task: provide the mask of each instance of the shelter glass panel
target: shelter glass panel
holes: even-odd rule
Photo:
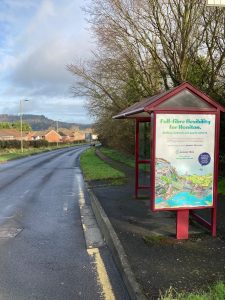
[[[139,160],[149,160],[150,158],[150,130],[151,132],[150,125],[152,123],[148,122],[140,122],[139,125],[139,152],[138,150],[139,156]]]
[[[143,164],[139,164],[139,187],[143,187],[148,188],[150,187],[150,164],[144,163]]]
[[[137,149],[136,164],[137,162],[136,171],[136,192],[137,194],[137,190],[141,190],[146,191],[146,188],[149,192],[150,184],[150,149],[151,129],[151,125],[150,121],[139,121],[138,124],[138,140]]]
[[[183,90],[158,106],[159,108],[163,108],[174,107],[174,108],[181,107],[185,108],[183,107],[201,108],[214,108],[210,104],[198,97],[198,96],[187,90]]]

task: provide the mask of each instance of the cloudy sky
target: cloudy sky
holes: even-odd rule
[[[72,74],[66,70],[66,65],[89,56],[91,47],[93,47],[84,14],[81,7],[87,4],[87,0],[0,0],[0,109],[0,113],[13,114],[19,114],[19,107],[20,99],[29,99],[29,102],[24,102],[24,113],[28,113],[44,115],[55,120],[59,120],[71,122],[90,123],[90,119],[84,107],[85,99],[77,98],[73,97],[71,89],[74,80]]]

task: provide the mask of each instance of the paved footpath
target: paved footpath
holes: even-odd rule
[[[79,203],[88,206],[89,200],[79,165],[79,157],[84,148],[74,148],[59,150],[5,163],[0,165],[0,300],[69,300],[118,299],[125,300],[129,297],[120,275],[116,268],[110,252],[106,245],[102,243],[100,248],[93,244],[93,249],[87,249],[82,226]]]
[[[203,289],[219,280],[225,281],[225,224],[224,220],[225,212],[225,196],[219,195],[218,199],[218,234],[216,238],[212,238],[210,233],[190,219],[190,237],[188,241],[177,241],[175,238],[175,232],[176,224],[175,213],[166,211],[154,213],[150,210],[149,196],[144,199],[134,199],[134,169],[128,167],[122,164],[105,157],[100,153],[101,158],[106,161],[115,168],[125,172],[128,178],[128,183],[120,186],[108,186],[103,182],[89,182],[90,187],[107,216],[121,243],[133,274],[136,280],[147,299],[158,299],[160,291],[164,292],[172,286],[179,291],[194,291]]]

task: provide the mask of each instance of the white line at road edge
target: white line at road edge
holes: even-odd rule
[[[88,254],[94,259],[94,262],[96,266],[97,275],[97,279],[100,286],[102,290],[102,294],[105,300],[114,300],[116,299],[110,282],[109,279],[104,263],[102,259],[98,248],[94,248],[92,249],[87,249]]]
[[[104,300],[116,300],[106,269],[98,248],[91,248],[91,246],[87,250],[87,251],[89,255],[94,261],[95,267],[96,265],[97,280],[102,292],[102,296]],[[87,239],[87,235],[88,227],[85,226],[85,222],[90,220],[91,216],[93,213],[91,208],[87,205],[86,204],[85,197],[82,189],[80,177],[77,177],[79,193],[79,203],[81,214],[81,219],[85,237],[86,241],[86,244],[92,244],[90,243],[94,241],[88,241]],[[99,230],[96,222],[95,220],[96,225],[92,224],[91,228],[95,227]],[[85,213],[87,214],[84,217],[82,214],[83,209],[86,209]],[[99,238],[97,239],[98,243],[100,242]],[[101,237],[102,243],[101,241],[102,245],[104,243]]]

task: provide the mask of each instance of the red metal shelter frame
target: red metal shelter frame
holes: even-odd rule
[[[148,186],[144,185],[140,185],[139,180],[139,165],[144,164],[151,166],[151,159],[139,159],[139,135],[140,123],[151,122],[151,118],[150,117],[148,118],[137,118],[136,121],[136,126],[135,145],[135,197],[138,198],[138,191],[141,190],[146,189],[150,189],[150,181]]]
[[[153,211],[156,211],[155,204],[155,162],[156,136],[156,116],[159,114],[204,114],[215,115],[215,138],[214,161],[214,171],[213,194],[213,205],[206,207],[192,207],[170,208],[156,209],[159,210],[177,210],[177,218],[176,233],[177,239],[188,239],[189,213],[199,222],[210,230],[214,237],[216,234],[216,205],[217,197],[218,175],[219,140],[220,120],[220,111],[225,112],[225,108],[215,101],[188,83],[186,82],[179,86],[167,91],[139,102],[126,109],[116,116],[114,117],[115,119],[132,118],[136,120],[136,144],[135,142],[136,172],[135,194],[138,199],[138,191],[141,189],[150,189],[151,195],[151,207]],[[141,122],[151,122],[151,159],[139,159],[139,131]],[[184,90],[186,90],[193,95],[198,97],[206,106],[200,107],[182,106],[182,105],[162,107],[161,105]],[[139,185],[139,164],[150,164],[150,186],[143,186]],[[211,209],[211,220],[210,222],[204,219],[195,212],[200,209]]]

